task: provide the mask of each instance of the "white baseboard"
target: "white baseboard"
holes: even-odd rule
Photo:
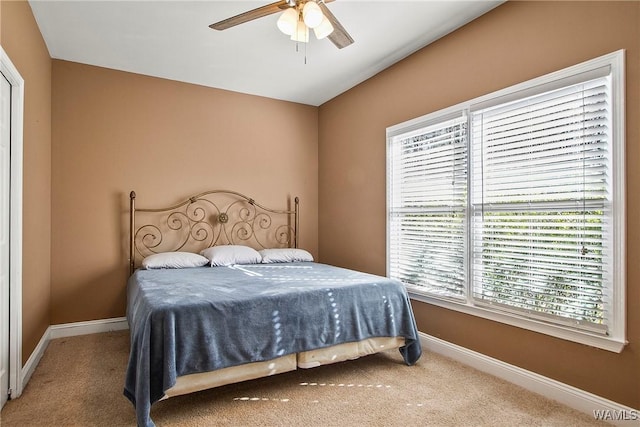
[[[50,333],[51,327],[48,327],[36,347],[23,367],[22,367],[20,380],[21,388],[20,392],[16,394],[12,394],[12,398],[17,398],[25,388],[32,375],[43,356],[45,351],[48,346],[50,339]]]
[[[50,339],[99,333],[128,329],[128,324],[125,317],[121,317],[117,318],[113,318],[90,321],[78,322],[54,325],[51,326],[51,334]]]
[[[119,318],[114,318],[90,321],[53,325],[47,328],[40,341],[23,367],[21,371],[21,381],[23,391],[32,375],[43,356],[50,340],[59,338],[122,330],[128,329],[128,323],[124,316]],[[19,394],[14,394],[13,398],[19,397]]]
[[[613,415],[614,419],[605,419],[615,425],[630,426],[631,422],[640,419],[640,411],[620,404],[577,388],[493,358],[457,345],[420,332],[421,344],[425,349],[442,355],[522,387],[528,390],[559,402],[565,405],[594,417],[594,410],[609,411],[608,415]],[[615,416],[621,416],[622,420],[616,420]]]

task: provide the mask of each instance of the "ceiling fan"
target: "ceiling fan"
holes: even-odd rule
[[[352,44],[354,40],[331,12],[325,4],[334,0],[281,0],[276,2],[245,12],[210,25],[209,27],[221,31],[249,21],[279,12],[283,12],[278,20],[278,28],[284,33],[291,36],[291,39],[300,42],[308,42],[310,29],[314,30],[315,35],[319,39],[326,37],[337,47],[341,49]]]

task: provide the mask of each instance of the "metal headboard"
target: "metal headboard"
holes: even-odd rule
[[[294,210],[273,210],[258,204],[255,200],[237,192],[225,190],[214,190],[197,194],[178,204],[164,208],[145,209],[135,208],[136,192],[130,192],[130,259],[130,275],[135,269],[137,255],[144,257],[155,253],[185,250],[193,252],[197,252],[208,247],[227,244],[238,244],[261,249],[275,247],[298,247],[299,209],[299,197],[294,197]],[[143,225],[136,226],[136,215],[145,217]]]

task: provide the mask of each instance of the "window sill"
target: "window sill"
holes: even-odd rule
[[[407,286],[407,290],[411,299],[471,315],[540,333],[562,339],[617,353],[621,352],[627,343],[625,339],[616,338],[607,336],[602,336],[542,322],[488,309],[461,302],[438,298],[418,292]]]

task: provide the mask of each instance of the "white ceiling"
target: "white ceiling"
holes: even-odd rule
[[[328,39],[318,40],[311,34],[309,44],[299,44],[300,51],[296,53],[296,44],[278,30],[276,24],[279,14],[274,14],[222,31],[210,30],[209,24],[266,4],[271,1],[148,1],[78,1],[30,0],[30,4],[51,56],[60,59],[245,93],[317,106],[360,83],[403,58],[499,5],[503,1],[423,1],[337,0],[326,5],[356,41],[340,51]]]

